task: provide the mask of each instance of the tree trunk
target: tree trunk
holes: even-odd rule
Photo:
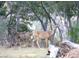
[[[77,16],[77,26],[79,22],[79,16]]]
[[[50,29],[53,30],[52,28],[52,24],[51,19],[49,15],[49,14],[45,8],[43,4],[43,2],[41,2],[42,7],[46,13],[49,19],[50,25]]]
[[[48,20],[47,18],[44,24],[44,26],[47,32],[47,30]]]
[[[10,47],[14,46],[16,42],[15,39],[15,33],[16,33],[15,29],[15,25],[13,25],[13,24],[15,20],[13,20],[12,11],[12,5],[10,1],[10,5],[9,3],[11,9],[10,10],[11,14],[10,12],[10,19],[8,23],[8,38],[7,39],[10,44]]]
[[[33,12],[40,22],[44,31],[46,31],[46,29],[43,22],[38,16],[32,7],[33,6],[30,7]]]
[[[16,32],[17,32],[19,27],[19,23],[20,15],[19,15],[22,9],[23,8],[20,8],[16,15]]]

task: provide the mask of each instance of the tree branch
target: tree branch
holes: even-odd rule
[[[38,16],[32,7],[31,5],[30,7],[31,9],[35,15],[41,23],[42,26],[44,31],[46,31],[46,29],[43,23],[43,22]]]
[[[52,20],[53,21],[55,25],[57,25],[54,19],[52,19],[52,18],[45,8],[43,4],[43,2],[41,2],[43,8],[47,15],[49,19],[49,22],[51,18]]]

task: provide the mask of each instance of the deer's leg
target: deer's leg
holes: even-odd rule
[[[31,37],[32,43],[32,47],[34,47],[35,38],[32,36]]]
[[[38,41],[40,40],[37,40],[36,43],[38,47],[39,49],[40,47],[39,42]]]
[[[48,39],[46,39],[46,49],[48,46]]]
[[[39,38],[36,38],[36,43],[38,47],[39,49],[40,47],[39,42]]]
[[[32,47],[34,47],[34,41],[32,41]]]

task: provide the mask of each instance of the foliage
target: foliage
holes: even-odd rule
[[[19,24],[18,32],[23,32],[26,31],[24,32],[30,31],[27,26],[28,25],[23,24]]]
[[[69,32],[69,34],[71,38],[74,42],[79,43],[79,24],[77,24],[72,27],[72,28]]]
[[[3,20],[5,21],[0,20],[0,34],[5,32],[7,29],[7,21]]]
[[[6,15],[6,7],[4,7],[5,2],[3,1],[1,2],[0,3],[0,16],[2,16]]]
[[[49,1],[20,1],[16,2],[17,1],[11,2],[12,6],[11,4],[12,10],[10,7],[10,11],[13,11],[8,15],[14,14],[14,17],[11,17],[10,22],[7,24],[10,26],[7,26],[12,28],[16,27],[16,20],[19,15],[19,18],[21,18],[23,22],[24,21],[26,20],[26,22],[27,23],[19,24],[18,31],[26,31],[30,30],[27,28],[27,24],[30,24],[28,23],[27,22],[29,19],[29,17],[31,21],[34,20],[40,20],[38,19],[42,20],[39,22],[41,22],[45,25],[46,25],[45,22],[42,21],[45,19],[41,19],[45,17],[48,21],[49,18],[43,7],[44,6],[46,10],[50,15],[51,12],[51,14],[55,12],[59,14],[60,14],[61,11],[65,13],[65,14],[68,18],[69,21],[70,19],[73,15],[78,15],[79,8],[77,7],[74,1],[67,1],[69,2],[65,1],[51,1],[53,2]],[[4,4],[7,2],[0,2],[0,15],[4,15],[4,17],[7,11],[5,6],[4,8]],[[74,34],[75,33],[76,35],[76,31],[74,31],[74,28],[69,31]],[[33,13],[33,15],[28,15],[32,13]],[[74,36],[73,34],[72,36]]]

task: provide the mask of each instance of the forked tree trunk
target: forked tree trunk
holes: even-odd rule
[[[32,7],[33,6],[30,7],[33,12],[40,22],[44,31],[46,31],[46,29],[43,22],[38,16]]]
[[[53,30],[52,25],[52,23],[51,18],[49,14],[45,8],[43,4],[43,2],[41,2],[42,7],[46,13],[49,19],[50,25],[50,29]]]

